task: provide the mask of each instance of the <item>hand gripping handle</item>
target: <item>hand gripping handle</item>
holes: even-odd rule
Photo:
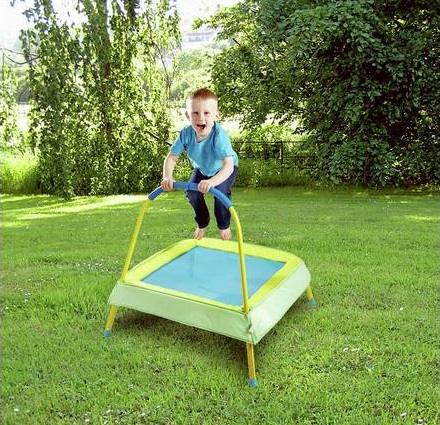
[[[229,209],[232,205],[231,200],[225,195],[217,189],[211,186],[209,193],[219,200],[225,207]],[[173,183],[173,190],[189,190],[198,191],[198,187],[196,183],[183,182],[179,182],[177,181]],[[148,195],[149,200],[153,200],[161,194],[164,190],[159,186]]]

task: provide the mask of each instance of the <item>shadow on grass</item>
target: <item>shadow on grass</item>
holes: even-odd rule
[[[226,368],[239,379],[247,374],[246,347],[244,342],[233,339],[223,335],[186,325],[163,318],[134,310],[124,310],[118,312],[112,333],[120,339],[132,339],[144,334],[151,341],[165,349],[172,346],[174,351],[185,358],[195,353],[207,363],[220,364]]]

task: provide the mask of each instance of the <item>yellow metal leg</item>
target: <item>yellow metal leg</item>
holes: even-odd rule
[[[114,305],[113,304],[110,308],[109,314],[107,320],[105,327],[104,336],[108,337],[109,336],[111,335],[112,331],[111,331],[113,326],[118,307]]]
[[[309,306],[314,307],[316,304],[316,300],[315,302],[311,287],[309,285],[306,289],[306,294],[309,301]]]
[[[247,355],[248,366],[249,374],[248,382],[250,387],[256,387],[257,385],[256,373],[255,368],[254,347],[254,345],[250,343],[246,343]]]

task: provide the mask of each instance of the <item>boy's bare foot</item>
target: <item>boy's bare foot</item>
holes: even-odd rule
[[[195,230],[193,235],[194,239],[199,240],[200,240],[204,237],[206,230],[206,228],[200,228],[198,226],[196,230]]]
[[[231,231],[229,227],[226,229],[220,229],[220,236],[222,240],[230,240],[231,238]]]

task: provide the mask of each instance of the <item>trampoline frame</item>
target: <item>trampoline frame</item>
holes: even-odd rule
[[[249,317],[254,311],[255,303],[249,298],[245,260],[245,253],[260,248],[256,246],[244,243],[241,225],[236,211],[229,198],[215,188],[210,188],[209,193],[218,199],[230,211],[235,227],[237,242],[229,241],[218,241],[228,247],[228,251],[237,253],[239,261],[241,288],[243,304],[241,307],[233,306],[230,310],[223,308],[223,314],[230,313],[231,318],[222,315],[222,319],[234,320],[234,315],[238,314],[250,323],[252,323]],[[147,199],[142,204],[136,222],[129,246],[128,253],[125,260],[121,276],[109,299],[110,308],[103,336],[109,337],[112,333],[112,329],[119,306],[114,301],[115,297],[113,295],[115,291],[136,292],[137,296],[143,294],[145,303],[149,301],[147,297],[154,295],[154,290],[149,292],[127,284],[127,275],[129,283],[131,270],[129,270],[143,220],[146,212],[151,203],[163,192],[162,188],[158,187],[148,195]],[[280,311],[273,325],[263,327],[257,340],[251,337],[245,339],[247,356],[248,372],[248,383],[250,387],[256,387],[257,383],[254,350],[254,346],[262,337],[284,315],[285,311]],[[310,306],[314,306],[315,302],[310,284],[310,276],[305,266],[301,261],[303,278],[303,284]],[[178,190],[198,190],[197,185],[193,183],[181,182],[174,182],[173,189]],[[128,307],[160,316],[161,314],[142,309],[142,296],[141,298]],[[215,245],[216,241],[206,237],[206,241],[194,241],[194,245]],[[185,324],[216,332],[217,331],[190,322]],[[286,258],[292,257],[299,259],[291,254],[273,250],[272,251],[285,254]],[[299,297],[304,291],[302,286],[296,289]],[[185,246],[192,243],[188,240],[180,242]],[[227,335],[238,340],[237,335]],[[265,250],[272,250],[269,248],[260,247]],[[295,302],[296,298],[287,308]]]

